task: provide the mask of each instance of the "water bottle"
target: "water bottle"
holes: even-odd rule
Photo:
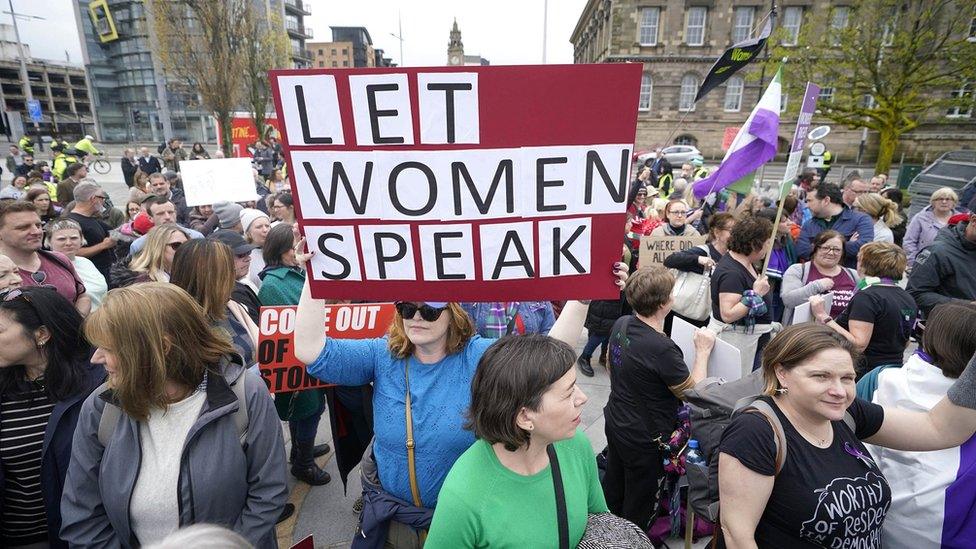
[[[706,464],[705,460],[700,451],[698,441],[694,439],[689,439],[685,459],[688,466],[692,465],[705,466]]]

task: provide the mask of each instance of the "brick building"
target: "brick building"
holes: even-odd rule
[[[721,145],[725,128],[741,126],[763,91],[764,84],[743,74],[746,70],[759,71],[758,67],[747,68],[695,104],[693,100],[699,85],[713,63],[729,45],[747,38],[770,7],[768,0],[588,0],[571,37],[575,63],[634,62],[644,64],[638,118],[637,149],[645,149],[675,143],[694,144],[709,158],[721,159],[724,154]],[[916,130],[902,136],[895,160],[904,153],[906,160],[920,160],[926,155],[931,158],[948,150],[976,147],[976,121],[971,118],[971,109],[957,109],[935,113]],[[798,33],[807,12],[833,7],[846,18],[847,10],[844,0],[780,0],[777,26]],[[813,125],[826,124],[833,128],[826,142],[840,164],[854,162],[862,137],[862,130],[850,130],[834,124],[825,118],[815,117]],[[781,153],[785,152],[795,126],[795,119],[783,119],[780,125]],[[868,131],[865,159],[874,159],[877,147],[877,134]],[[663,142],[682,115],[685,119],[668,144]],[[831,92],[828,83],[820,83],[825,88],[820,97],[823,102]],[[947,96],[961,91],[946,90]],[[793,99],[786,96],[784,106]],[[766,84],[772,75],[766,74]]]

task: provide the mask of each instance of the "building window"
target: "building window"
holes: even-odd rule
[[[338,65],[337,61],[332,61],[331,64],[332,67],[338,67]]]
[[[348,55],[348,48],[343,48],[342,51],[342,55]]]
[[[781,96],[780,113],[785,113],[787,109],[788,105],[788,99],[789,97],[787,93],[782,93]]]
[[[834,88],[830,87],[821,88],[818,98],[818,103],[828,103],[833,101],[834,95]]]
[[[318,55],[324,55],[324,49],[320,48],[318,50]]]
[[[782,25],[785,33],[783,41],[783,45],[790,46],[796,45],[799,35],[803,11],[803,7],[785,7]]]
[[[967,83],[957,90],[952,91],[950,95],[951,99],[961,99],[968,100],[961,104],[954,105],[947,110],[946,117],[970,117],[972,112],[973,96],[972,90],[969,84]]]
[[[660,11],[659,7],[642,8],[639,29],[639,41],[642,46],[653,46],[657,44],[657,40],[659,24]]]
[[[322,61],[318,61],[318,67],[325,67],[325,63]]]
[[[644,111],[650,110],[653,85],[651,74],[645,73],[642,75],[639,99],[639,110]]]
[[[746,40],[751,37],[755,8],[751,7],[736,7],[734,11],[732,33],[732,43],[735,44]]]
[[[335,56],[336,54],[337,56],[337,50],[336,48],[332,48],[331,51],[331,55]]]
[[[686,74],[682,79],[681,83],[679,101],[679,111],[694,111],[695,104],[694,101],[698,88],[698,79],[696,75],[692,74]]]
[[[349,66],[349,62],[346,60],[342,61],[342,67],[347,67]]]
[[[687,22],[685,36],[685,41],[687,45],[694,46],[700,46],[704,44],[704,39],[707,9],[706,7],[695,6],[688,9],[687,16]]]
[[[688,134],[684,134],[677,137],[674,141],[674,145],[695,146],[697,145],[697,138]]]
[[[738,76],[733,76],[726,82],[726,92],[724,104],[724,110],[727,112],[737,112],[740,110],[744,84],[743,78]]]
[[[836,46],[840,44],[841,37],[840,34],[848,25],[850,8],[846,6],[838,6],[833,8],[831,22],[831,35],[830,40],[832,45]]]

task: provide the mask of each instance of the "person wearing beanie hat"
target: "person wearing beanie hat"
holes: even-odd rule
[[[261,279],[258,275],[266,266],[261,249],[270,230],[270,219],[267,214],[259,210],[251,208],[246,208],[241,211],[240,218],[243,234],[247,241],[255,247],[251,254],[251,262],[248,277],[250,284],[259,291],[261,286]]]
[[[219,222],[219,228],[222,230],[233,230],[239,233],[243,233],[240,216],[243,209],[239,204],[228,202],[218,202],[213,205],[213,212],[218,216]]]

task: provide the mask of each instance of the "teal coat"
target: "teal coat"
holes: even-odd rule
[[[262,284],[258,295],[258,299],[262,306],[275,306],[298,305],[305,279],[305,273],[296,268],[279,266],[267,268],[258,275],[262,278]],[[304,391],[277,394],[275,398],[275,406],[281,420],[295,421],[307,418],[319,409],[324,397],[324,392],[320,389],[313,389]]]

